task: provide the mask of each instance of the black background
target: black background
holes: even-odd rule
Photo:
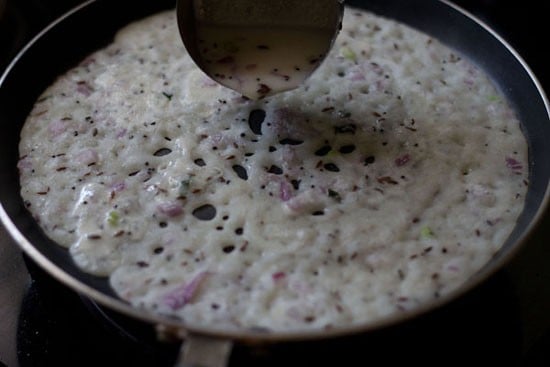
[[[550,246],[548,242],[550,235],[550,221],[548,215],[529,243],[511,264],[504,269],[484,290],[483,297],[489,298],[494,302],[484,302],[484,310],[462,327],[472,328],[469,338],[474,339],[481,354],[484,346],[491,347],[495,334],[476,334],[475,326],[489,320],[487,324],[494,328],[512,322],[519,323],[522,357],[508,363],[502,358],[496,358],[499,353],[501,357],[506,355],[507,343],[502,344],[502,349],[494,349],[495,361],[502,365],[550,366]],[[548,38],[550,1],[546,0],[539,1],[531,0],[516,1],[512,0],[456,0],[455,3],[469,11],[489,25],[516,49],[533,71],[547,92],[550,91],[550,42]],[[50,22],[82,0],[0,0],[0,71],[4,69],[20,48],[34,35]],[[440,347],[444,348],[444,342],[435,335],[426,337],[426,343],[441,343]],[[462,302],[461,307],[477,307],[481,304],[470,298]],[[512,283],[513,293],[509,298],[508,291],[500,292],[499,287]],[[405,335],[413,337],[417,335],[414,324],[404,331]],[[451,327],[459,329],[464,320],[451,320]],[[462,347],[457,337],[456,353],[460,355]],[[507,320],[508,315],[513,315],[519,313],[518,320]],[[511,302],[515,302],[516,310],[507,310]],[[382,345],[374,340],[369,341],[382,350]],[[436,333],[440,330],[432,325],[431,330]],[[441,365],[447,365],[449,361],[441,360]],[[388,341],[388,337],[382,336],[381,340]],[[396,350],[394,357],[403,351]],[[511,340],[509,345],[513,349],[514,344]],[[509,337],[514,338],[515,334],[511,333]]]

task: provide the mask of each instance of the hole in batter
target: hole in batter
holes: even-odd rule
[[[171,153],[172,151],[171,149],[167,148],[162,148],[153,153],[153,155],[159,157],[167,155]]]
[[[328,154],[332,149],[331,147],[332,146],[326,145],[317,150],[314,154],[317,156],[324,156]]]
[[[228,254],[234,251],[235,247],[234,245],[227,245],[222,248],[222,249],[224,253]]]
[[[246,169],[240,165],[233,165],[232,168],[239,178],[246,180],[248,179],[248,175]]]
[[[264,121],[266,116],[266,112],[265,111],[260,109],[257,109],[250,112],[248,122],[251,130],[257,135],[262,135],[261,126]]]
[[[194,162],[197,166],[202,167],[206,165],[205,161],[201,158],[197,158],[199,159],[195,159]]]
[[[212,220],[216,215],[216,208],[213,206],[209,204],[205,204],[193,210],[192,214],[197,218],[197,219],[205,221]]]

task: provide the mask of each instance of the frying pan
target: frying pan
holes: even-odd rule
[[[527,240],[544,213],[549,201],[550,149],[546,142],[550,137],[550,117],[548,101],[538,82],[521,58],[495,33],[478,21],[449,2],[441,0],[349,0],[346,4],[368,9],[378,14],[398,20],[433,36],[473,61],[489,75],[509,100],[518,115],[529,144],[529,186],[524,210],[506,243],[488,264],[459,289],[435,301],[409,312],[391,316],[377,322],[326,331],[271,333],[256,331],[223,331],[202,327],[188,327],[180,321],[150,314],[133,308],[118,298],[109,286],[108,280],[83,273],[73,263],[67,251],[47,238],[23,206],[19,193],[19,185],[17,168],[19,132],[35,101],[41,93],[56,77],[76,64],[91,52],[110,43],[116,31],[128,23],[161,10],[174,8],[174,0],[110,0],[91,0],[74,9],[49,26],[28,44],[14,60],[0,79],[0,120],[5,131],[0,138],[0,179],[2,183],[0,217],[12,237],[32,259],[62,283],[105,306],[136,319],[155,326],[161,335],[184,339],[182,365],[224,366],[233,343],[268,343],[284,341],[301,341],[363,333],[393,325],[436,309],[478,286],[505,264]]]

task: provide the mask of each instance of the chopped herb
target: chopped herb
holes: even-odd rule
[[[191,183],[191,179],[190,178],[185,180],[180,181],[179,194],[181,196],[185,196],[188,194],[190,187]]]
[[[330,150],[326,156],[328,158],[334,157],[339,155],[340,153],[340,152],[335,150],[331,150],[331,152]]]
[[[343,46],[340,50],[340,55],[345,58],[354,62],[357,60],[357,56],[355,52],[350,48],[346,46]]]
[[[120,220],[120,216],[118,212],[113,210],[108,213],[107,221],[109,225],[114,227],[118,225]]]
[[[430,227],[426,226],[425,226],[421,228],[420,234],[422,239],[426,239],[433,238],[434,236],[434,234]]]

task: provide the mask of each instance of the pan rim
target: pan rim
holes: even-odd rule
[[[243,329],[228,330],[196,325],[179,320],[154,314],[134,307],[120,299],[105,294],[69,274],[36,248],[18,228],[5,210],[4,205],[0,202],[0,218],[7,231],[20,248],[45,270],[64,285],[110,309],[114,310],[143,322],[175,331],[179,336],[184,337],[190,334],[195,334],[249,343],[257,343],[299,341],[332,338],[377,330],[399,324],[434,310],[457,299],[478,286],[505,265],[521,250],[540,223],[550,204],[550,180],[547,184],[542,200],[531,220],[510,249],[489,265],[484,267],[461,286],[438,299],[416,307],[412,310],[397,314],[392,314],[374,321],[339,327],[329,330],[322,329],[273,332],[268,333]],[[448,0],[436,0],[464,15],[491,35],[518,61],[533,83],[544,105],[547,117],[550,121],[550,107],[548,99],[540,82],[524,59],[508,42],[487,24],[470,13]],[[48,25],[22,48],[8,65],[0,78],[0,88],[19,60],[46,34],[60,23],[82,9],[92,5],[98,0],[87,0],[64,14]]]

